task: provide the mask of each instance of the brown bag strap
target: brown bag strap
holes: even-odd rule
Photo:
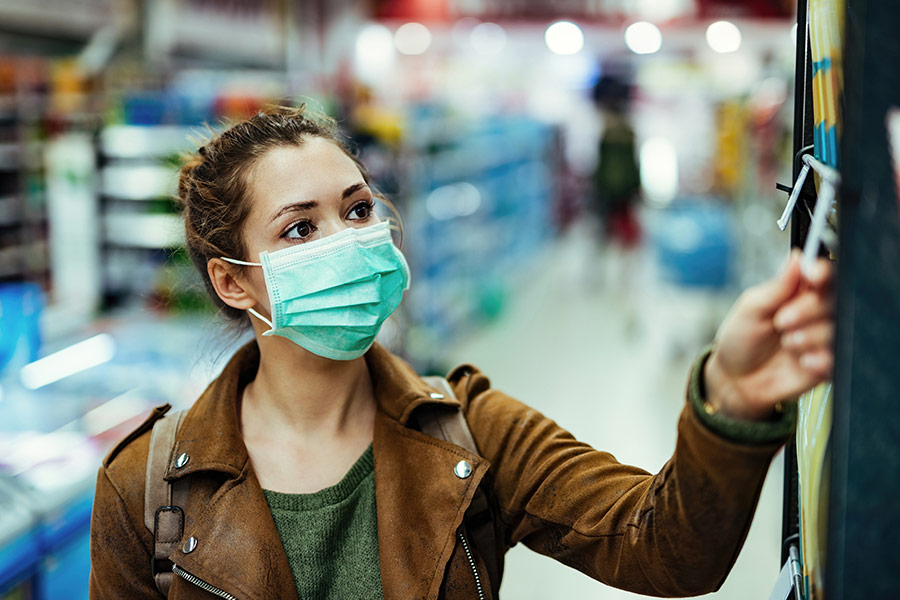
[[[476,455],[480,455],[462,411],[458,410],[451,411],[445,409],[439,410],[422,411],[417,415],[421,431],[429,436],[451,442],[463,448]],[[448,397],[455,400],[455,394],[448,381],[444,377],[430,376],[422,379],[432,387],[438,390]]]
[[[478,486],[467,513],[467,530],[472,543],[482,554],[495,595],[502,575],[501,557],[497,545],[497,536],[493,514],[489,500],[483,486]],[[417,416],[420,430],[427,435],[453,443],[481,457],[462,410],[448,410],[444,407],[433,407],[433,410],[420,410]],[[442,377],[431,376],[423,378],[430,386],[438,390],[446,396],[455,400],[455,393],[447,380]]]
[[[177,546],[183,534],[184,524],[184,510],[187,505],[190,482],[189,478],[183,478],[173,483],[166,481],[165,476],[168,466],[173,459],[176,433],[187,411],[182,410],[161,419],[154,424],[151,435],[146,474],[144,515],[145,525],[154,535],[154,552],[151,562],[151,571],[157,587],[163,595],[167,597],[173,574],[168,557]]]

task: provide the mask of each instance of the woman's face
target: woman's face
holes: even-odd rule
[[[359,228],[375,224],[379,221],[373,210],[373,194],[353,160],[331,141],[317,137],[308,137],[301,146],[280,147],[270,150],[259,159],[247,178],[251,209],[244,226],[244,239],[248,254],[247,260],[255,261],[262,250],[272,252],[291,246],[327,237],[350,227]]]
[[[307,137],[301,146],[278,147],[270,150],[261,157],[249,174],[247,185],[251,207],[243,229],[244,240],[248,255],[245,260],[256,261],[260,252],[266,250],[270,252],[330,236],[350,227],[361,228],[380,222],[373,208],[373,194],[353,160],[331,141],[317,137]],[[245,275],[251,285],[247,291],[261,304],[269,308],[262,269],[244,269]]]

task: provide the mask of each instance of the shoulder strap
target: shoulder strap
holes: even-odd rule
[[[172,578],[171,565],[167,557],[177,546],[183,534],[184,522],[184,508],[186,508],[189,491],[189,478],[184,478],[174,483],[167,482],[164,477],[174,451],[176,433],[187,411],[181,410],[161,419],[155,423],[152,430],[146,470],[144,515],[145,525],[154,535],[154,553],[151,563],[151,570],[157,589],[167,597]]]
[[[418,413],[419,426],[422,432],[432,437],[449,441],[477,455],[481,456],[461,409],[452,411],[444,410],[428,410]],[[455,400],[455,394],[449,383],[445,378],[437,376],[422,377],[430,386],[441,391],[446,396]]]
[[[495,597],[503,571],[502,556],[498,550],[497,535],[491,502],[482,486],[478,486],[469,508],[466,519],[468,533],[472,543],[479,549],[486,566]],[[444,407],[432,407],[432,410],[421,410],[417,413],[418,423],[422,432],[432,437],[451,442],[481,457],[462,410],[448,410]],[[440,391],[449,398],[456,399],[454,391],[447,380],[441,376],[422,377],[430,386]]]

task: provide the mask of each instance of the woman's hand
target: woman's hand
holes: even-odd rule
[[[758,420],[770,417],[779,402],[792,399],[830,377],[833,363],[833,345],[834,329],[831,289],[832,267],[827,260],[818,260],[808,278],[801,275],[800,252],[794,250],[784,271],[774,279],[745,291],[733,307],[718,331],[715,350],[706,362],[705,379],[707,401],[717,412],[735,419]]]

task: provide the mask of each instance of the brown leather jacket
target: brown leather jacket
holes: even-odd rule
[[[771,457],[782,444],[748,445],[725,441],[702,424],[688,402],[679,419],[676,452],[657,475],[618,463],[613,456],[580,443],[553,421],[491,387],[487,378],[472,366],[459,367],[449,377],[458,399],[432,398],[430,389],[407,364],[377,345],[366,355],[378,404],[374,438],[375,478],[380,561],[385,599],[478,599],[475,578],[460,536],[472,525],[467,510],[478,485],[487,486],[495,510],[494,523],[501,554],[519,542],[608,584],[640,593],[665,596],[694,595],[718,589],[732,566],[745,537]],[[182,569],[226,596],[175,575],[169,595],[173,600],[232,597],[242,600],[296,599],[295,586],[285,553],[239,431],[236,407],[243,386],[255,376],[260,354],[254,341],[240,350],[189,411],[176,437],[176,454],[187,453],[191,460],[180,470],[170,466],[166,478],[193,477],[183,536],[197,539],[196,550],[184,554],[181,543],[169,558]],[[149,430],[160,413],[156,412],[109,453],[99,472],[92,523],[90,595],[91,599],[160,598],[149,571],[153,540],[142,519]],[[482,456],[476,456],[450,443],[428,437],[413,428],[417,408],[432,403],[461,406]],[[480,549],[468,543],[486,598],[497,598],[499,575],[491,581]],[[467,478],[458,478],[453,469],[464,458],[475,468]]]

